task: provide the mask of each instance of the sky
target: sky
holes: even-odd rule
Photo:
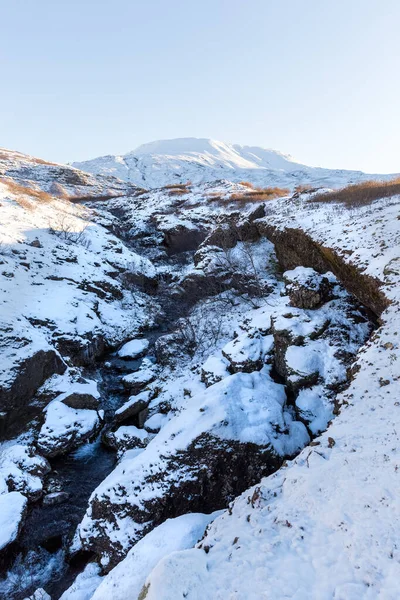
[[[261,146],[286,152],[305,164],[335,168],[359,169],[372,173],[400,172],[400,35],[400,0],[15,0],[0,0],[0,146],[60,162],[79,161],[107,154],[123,154],[148,141],[181,137],[207,137],[228,142]]]

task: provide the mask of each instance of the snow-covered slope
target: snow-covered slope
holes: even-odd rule
[[[125,182],[119,181],[115,178],[100,174],[92,175],[70,166],[53,163],[15,151],[0,148],[0,179],[5,178],[10,181],[35,189],[44,191],[60,198],[78,198],[119,196],[127,191],[127,186]]]
[[[304,184],[315,186],[336,187],[372,177],[359,171],[351,171],[310,167],[297,162],[291,157],[270,149],[253,146],[244,146],[207,139],[189,138],[157,141],[139,146],[136,150],[121,156],[105,156],[82,162],[72,163],[75,167],[93,174],[112,175],[128,182],[148,188],[154,188],[169,184],[191,182],[200,183],[224,179],[236,182],[247,181],[257,185],[288,187],[292,189],[297,185]]]
[[[274,599],[319,600],[396,600],[399,596],[400,560],[398,538],[400,523],[398,500],[400,491],[398,433],[400,427],[399,344],[399,196],[350,211],[337,205],[312,205],[304,198],[291,203],[281,199],[272,206],[268,219],[284,229],[289,219],[292,227],[300,227],[318,243],[337,249],[347,263],[355,265],[367,275],[380,278],[385,293],[391,303],[382,316],[382,326],[360,352],[354,378],[348,390],[336,397],[342,411],[326,432],[278,472],[247,491],[231,505],[230,509],[212,524],[201,543],[194,549],[172,554],[161,561],[149,577],[145,587],[147,600],[198,600],[205,597],[220,600],[228,598],[244,600]]]

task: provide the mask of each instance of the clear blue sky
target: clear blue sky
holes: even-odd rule
[[[357,168],[372,172],[400,172],[400,0],[23,0],[1,1],[0,38],[0,145],[61,162],[86,159],[109,153],[124,153],[147,141],[176,137],[206,137],[281,150],[308,164],[331,167]]]

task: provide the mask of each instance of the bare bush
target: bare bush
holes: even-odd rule
[[[204,301],[198,306],[194,312],[189,315],[178,320],[176,326],[176,334],[182,348],[192,357],[195,355],[202,356],[208,352],[217,345],[222,336],[226,334],[225,311],[221,309],[220,303],[217,300],[212,308],[209,301]]]
[[[367,205],[378,199],[389,197],[395,195],[400,194],[400,178],[398,177],[385,182],[371,180],[351,185],[341,189],[328,192],[321,192],[313,195],[309,200],[310,203],[339,203],[349,207],[355,207]]]
[[[76,231],[76,229],[71,223],[69,219],[68,215],[64,215],[56,223],[52,223],[49,227],[50,232],[58,237],[65,242],[70,243],[78,244],[82,246],[87,249],[91,246],[91,241],[87,238],[86,231],[89,225],[85,225],[80,231]]]

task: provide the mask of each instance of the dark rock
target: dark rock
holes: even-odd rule
[[[63,356],[68,357],[74,366],[89,366],[94,364],[96,360],[102,356],[106,349],[106,345],[102,335],[89,333],[84,337],[65,335],[55,335],[54,340],[59,351]]]
[[[72,408],[79,409],[92,409],[96,410],[99,405],[99,400],[90,394],[86,393],[73,392],[65,397],[63,397],[61,401],[68,406]]]
[[[291,306],[307,309],[315,309],[333,298],[333,289],[335,284],[331,282],[328,278],[317,273],[311,269],[307,269],[306,275],[300,279],[292,278],[288,278],[284,273],[284,278],[286,286],[286,291],[289,296]]]
[[[149,402],[150,394],[144,392],[137,397],[136,400],[134,395],[121,407],[117,410],[114,416],[114,422],[117,424],[125,422],[135,417],[142,411],[147,408]]]
[[[23,431],[27,423],[39,413],[40,408],[29,403],[41,385],[50,377],[55,374],[63,374],[67,367],[58,353],[53,349],[38,351],[18,362],[10,371],[9,384],[0,385],[0,411],[5,415],[1,421],[2,429],[0,436],[10,438]]]
[[[202,228],[195,228],[181,224],[178,224],[170,228],[164,230],[160,225],[159,228],[164,234],[164,242],[167,249],[170,254],[180,253],[190,251],[196,250],[206,237],[207,231]]]
[[[282,230],[268,223],[263,219],[256,222],[260,235],[270,240],[274,245],[279,264],[284,271],[300,266],[310,267],[321,273],[332,272],[349,292],[353,294],[357,299],[379,317],[382,312],[388,307],[389,301],[381,289],[382,282],[376,278],[362,273],[358,267],[345,260],[336,250],[322,245],[315,241],[306,233],[299,229],[286,228]]]
[[[208,434],[203,434],[197,438],[184,450],[169,458],[166,469],[161,472],[156,471],[147,477],[146,484],[151,486],[152,481],[163,488],[163,494],[140,504],[123,503],[123,490],[119,490],[118,505],[105,497],[100,498],[95,495],[90,503],[95,535],[90,535],[83,540],[85,549],[93,551],[99,556],[110,558],[106,568],[107,573],[126,555],[126,551],[116,542],[111,541],[103,524],[110,521],[114,523],[118,515],[129,516],[136,522],[145,527],[138,533],[131,532],[137,541],[149,531],[167,519],[179,516],[188,512],[200,512],[207,513],[226,507],[230,501],[249,487],[276,470],[282,464],[282,459],[274,454],[269,447],[265,448],[249,443],[242,443],[220,439]]]

